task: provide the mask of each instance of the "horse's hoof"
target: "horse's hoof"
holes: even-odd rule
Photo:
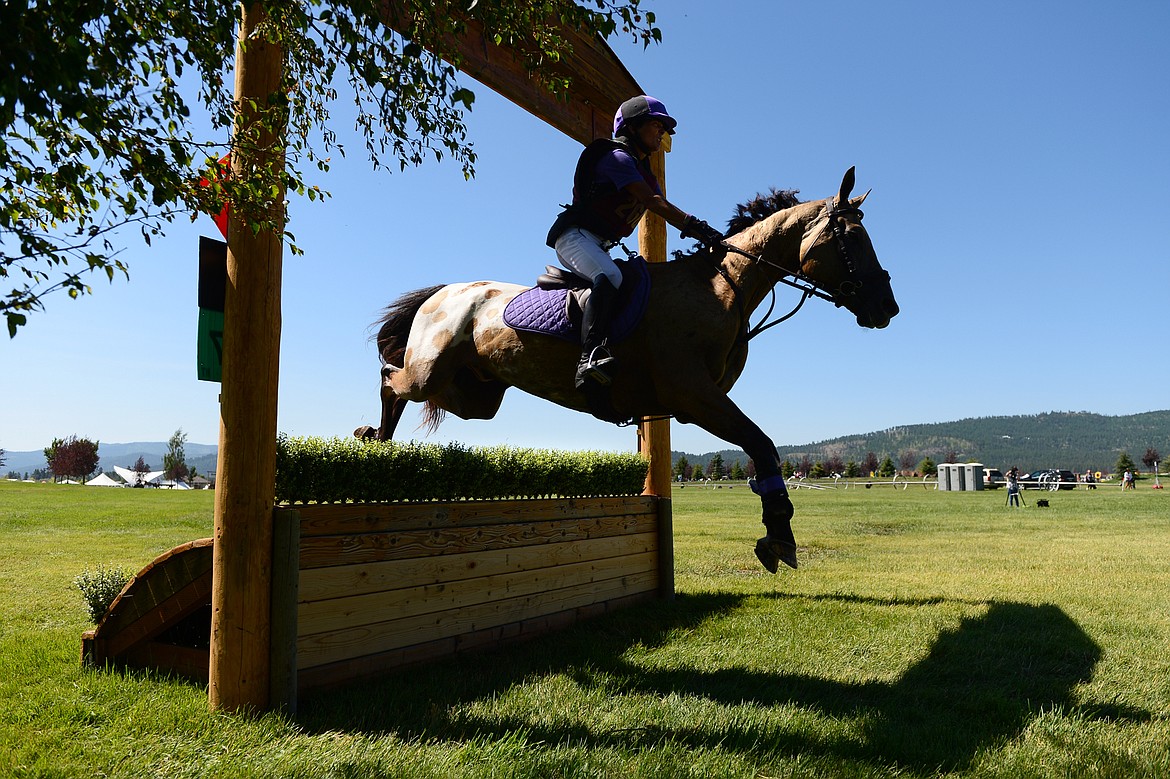
[[[777,573],[780,561],[794,570],[798,568],[795,544],[785,541],[777,540],[769,535],[757,540],[754,552],[763,566],[771,573]]]
[[[375,440],[379,437],[377,429],[367,425],[368,426],[362,426],[354,430],[354,437],[365,440]]]

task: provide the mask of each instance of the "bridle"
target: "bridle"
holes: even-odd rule
[[[744,333],[739,340],[745,342],[768,329],[789,319],[798,312],[809,297],[817,297],[841,307],[856,298],[867,280],[883,277],[888,282],[889,273],[883,270],[864,274],[859,271],[846,239],[846,229],[838,217],[855,214],[859,225],[864,215],[860,208],[850,205],[841,206],[836,197],[827,203],[824,210],[824,224],[810,245],[814,245],[826,229],[831,229],[838,252],[846,269],[846,277],[835,290],[828,289],[802,272],[805,254],[798,257],[797,270],[790,270],[760,256],[752,254],[722,240],[719,245],[724,249],[751,259],[754,263],[771,267],[782,272],[777,281],[801,291],[802,295],[795,307],[787,314],[772,321],[767,321],[776,305],[775,286],[771,288],[771,300],[768,311],[758,325],[751,327],[744,309],[743,295],[721,263],[717,268],[731,288],[744,325]]]

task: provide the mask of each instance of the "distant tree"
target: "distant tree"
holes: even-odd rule
[[[862,471],[867,474],[872,474],[877,472],[879,467],[879,463],[875,453],[871,451],[866,453],[864,460],[862,462]]]
[[[829,475],[829,473],[824,463],[820,461],[816,461],[808,472],[809,477],[814,478],[823,478]]]
[[[722,478],[725,474],[723,459],[719,453],[715,453],[707,465],[706,472],[708,477],[715,480]]]
[[[845,465],[843,459],[838,455],[831,455],[825,459],[824,464],[826,470],[829,474],[836,473],[840,474],[844,471]]]
[[[911,472],[914,468],[917,460],[917,453],[912,450],[903,451],[899,456],[899,465],[902,472],[905,473]]]
[[[843,474],[845,477],[854,478],[861,476],[861,468],[855,461],[851,460],[846,462]]]
[[[878,467],[877,471],[877,475],[883,477],[890,477],[896,475],[896,468],[891,457],[887,455]]]
[[[47,466],[51,465],[52,461],[55,457],[60,446],[64,443],[63,439],[54,438],[51,445],[42,450],[46,461]]]
[[[144,481],[145,475],[150,472],[150,468],[147,464],[142,456],[140,456],[131,469],[137,476],[137,480],[135,484],[130,486],[141,487],[145,486]]]
[[[928,456],[922,459],[918,466],[918,472],[924,476],[932,476],[937,474],[938,467],[936,463]]]
[[[691,467],[688,459],[685,455],[681,455],[675,463],[673,470],[674,475],[678,478],[685,479],[689,478]]]
[[[749,458],[747,465],[745,469],[745,477],[751,479],[756,477],[756,468],[755,464],[753,460]]]
[[[1154,448],[1148,448],[1145,454],[1142,458],[1142,462],[1149,468],[1152,469],[1156,463],[1162,462],[1158,451]],[[0,466],[4,463],[0,458]],[[0,450],[0,455],[2,455],[2,450]]]
[[[163,457],[164,477],[169,480],[178,480],[185,479],[188,475],[189,469],[185,461],[184,446],[187,436],[180,428],[171,437],[168,442],[168,451]]]
[[[952,450],[947,452],[945,456],[945,462],[950,463],[959,463],[959,457],[958,453]]]
[[[733,480],[740,481],[746,478],[745,472],[740,460],[736,459],[733,463],[728,476]]]
[[[808,455],[806,455],[801,458],[798,469],[803,475],[807,476],[812,472],[813,463]]]
[[[51,453],[52,457],[48,462],[49,468],[56,477],[84,479],[96,471],[99,460],[98,452],[99,444],[88,439],[71,436],[65,439],[54,439],[53,445],[46,450],[46,458]]]
[[[1120,477],[1127,470],[1132,471],[1136,470],[1135,464],[1126,451],[1122,451],[1119,456],[1115,466],[1115,474]]]
[[[781,463],[781,474],[783,478],[788,479],[794,474],[795,470],[793,463],[790,460],[786,459]]]

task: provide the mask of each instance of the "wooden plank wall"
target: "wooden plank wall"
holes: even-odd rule
[[[299,551],[299,573],[295,585],[295,629],[282,629],[275,613],[273,632],[289,634],[285,647],[275,647],[274,666],[295,667],[295,689],[273,695],[293,705],[298,694],[342,684],[399,666],[429,660],[463,650],[532,637],[606,611],[663,595],[659,550],[660,514],[670,503],[652,496],[629,497],[394,504],[350,504],[276,508],[277,535],[299,534],[299,541],[285,541]]]

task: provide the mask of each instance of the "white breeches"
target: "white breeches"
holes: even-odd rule
[[[560,236],[555,243],[555,249],[560,263],[579,276],[593,283],[601,276],[607,276],[616,290],[621,286],[622,276],[609,253],[604,247],[606,241],[590,231],[577,227],[571,227]]]

